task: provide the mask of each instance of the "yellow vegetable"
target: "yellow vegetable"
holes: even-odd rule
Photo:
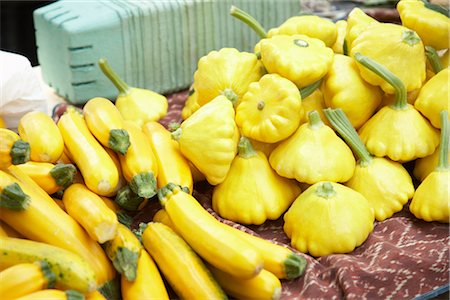
[[[97,290],[94,291],[90,293],[85,294],[85,300],[108,300]]]
[[[365,13],[364,11],[357,7],[354,7],[349,13],[347,19],[347,23],[345,39],[343,47],[344,47],[344,54],[349,53],[352,46],[353,41],[368,27],[373,24],[378,24],[378,21]]]
[[[101,198],[106,205],[113,211],[116,213],[118,221],[122,224],[126,226],[128,228],[130,228],[133,222],[133,218],[125,211],[113,200],[109,198],[101,196]]]
[[[424,85],[421,89],[414,104],[415,108],[430,121],[432,125],[436,128],[441,128],[440,125],[439,115],[442,110],[450,110],[450,93],[449,89],[450,77],[450,68],[445,68],[434,76],[428,81]]]
[[[83,108],[83,114],[87,125],[90,131],[104,147],[107,147],[121,154],[125,154],[130,144],[128,132],[123,127],[123,119],[118,109],[110,100],[100,97],[96,97],[87,101]]]
[[[181,114],[183,120],[187,119],[193,113],[200,108],[200,106],[198,102],[198,93],[196,93],[192,86],[190,87],[188,97],[182,109]]]
[[[175,229],[196,253],[210,264],[221,270],[240,278],[250,278],[258,274],[263,267],[263,260],[261,256],[253,246],[247,242],[243,240],[231,230],[231,227],[220,222],[204,209],[198,201],[191,195],[182,191],[180,187],[173,184],[169,184],[158,192],[158,196],[161,204],[165,209],[173,223]]]
[[[234,120],[235,114],[232,103],[224,96],[219,96],[205,105],[204,105],[186,120],[182,122],[180,127],[172,133],[173,138],[178,141],[181,153],[204,175],[210,184],[216,185],[222,182],[225,178],[232,162],[237,152],[237,147],[239,136],[238,128]]]
[[[265,74],[259,81],[250,84],[248,90],[244,95],[236,108],[236,124],[240,128],[242,135],[262,142],[271,143],[276,143],[290,136],[298,127],[303,114],[302,101],[299,91],[295,84],[277,74]]]
[[[450,181],[450,167],[448,158],[449,150],[449,137],[450,133],[449,126],[448,111],[443,111],[440,113],[441,123],[441,141],[439,149],[439,161],[437,166],[421,183],[418,187],[410,204],[409,209],[417,218],[422,219],[428,222],[435,221],[446,223],[449,223],[450,211],[449,185]]]
[[[323,256],[335,253],[347,253],[352,251],[366,240],[368,236],[373,229],[374,217],[374,213],[367,200],[359,193],[341,184],[327,181],[316,183],[306,190],[297,198],[284,216],[284,231],[291,240],[291,245],[300,251],[305,253],[309,252],[313,256]]]
[[[383,107],[360,128],[358,133],[366,146],[369,152],[376,156],[381,157],[388,156],[391,160],[405,162],[409,161],[432,154],[439,143],[439,135],[437,130],[411,105],[407,103],[405,86],[400,79],[381,64],[361,54],[357,53],[355,57],[358,62],[391,85],[395,91],[396,99],[393,105]]]
[[[51,272],[56,276],[54,284],[56,288],[63,289],[73,289],[84,293],[93,291],[97,287],[95,274],[89,263],[76,254],[67,250],[47,244],[30,240],[5,237],[0,237],[0,269],[3,270],[19,264],[29,263],[33,263],[37,261],[43,261],[47,262]],[[40,277],[42,287],[44,287],[46,279]],[[20,274],[24,277],[28,274]],[[34,278],[38,280],[36,273]],[[29,282],[30,288],[33,282]],[[20,289],[14,292],[21,292]],[[39,282],[34,282],[35,285]]]
[[[414,165],[413,174],[416,179],[420,181],[422,181],[437,167],[439,159],[439,147],[430,155],[416,160]],[[450,157],[450,150],[449,148],[449,154],[448,154]]]
[[[17,238],[24,238],[23,236],[10,226],[4,222],[0,220],[0,230],[1,236]]]
[[[19,120],[18,131],[21,138],[22,139],[30,144],[30,157],[32,161],[43,162],[49,162],[54,163],[59,159],[63,151],[64,146],[64,142],[58,127],[50,116],[43,112],[35,111],[27,113]]]
[[[234,48],[223,48],[218,51],[212,51],[198,60],[198,67],[194,74],[194,82],[193,87],[197,96],[198,105],[202,106],[214,99],[219,95],[223,95],[229,99],[235,106],[247,90],[250,83],[257,81],[264,75],[265,71],[262,64],[254,54],[245,52],[241,52]]]
[[[156,194],[156,179],[158,175],[158,165],[150,143],[149,139],[136,124],[126,121],[123,128],[129,133],[131,145],[125,155],[119,155],[123,175],[132,190],[141,197],[150,198]]]
[[[226,295],[205,266],[201,259],[185,241],[180,236],[167,226],[161,223],[150,222],[146,226],[142,234],[142,240],[145,248],[154,260],[177,295],[182,299],[227,299]]]
[[[304,113],[301,121],[300,124],[307,123],[309,119],[308,116],[310,112],[314,111],[314,110],[318,112],[321,119],[324,123],[325,125],[330,126],[330,124],[328,120],[325,116],[322,110],[326,108],[325,103],[325,102],[322,91],[319,89],[317,89],[305,98],[302,98],[302,106],[304,110],[305,113]]]
[[[110,195],[115,189],[119,180],[119,171],[111,158],[106,151],[90,132],[82,115],[70,107],[61,117],[57,123],[63,137],[65,145],[72,156],[74,161],[81,173],[88,188],[99,195],[106,196]]]
[[[337,31],[337,35],[335,43],[331,46],[331,48],[334,52],[336,54],[347,54],[347,52],[344,52],[344,44],[346,36],[347,28],[347,21],[345,20],[340,20],[335,23]]]
[[[3,117],[0,116],[0,128],[7,128],[6,125],[6,123]]]
[[[426,61],[423,43],[415,32],[401,25],[390,23],[379,23],[371,25],[367,28],[353,41],[350,53],[352,57],[359,53],[379,63],[396,76],[404,83],[407,92],[420,88],[425,80],[426,76]],[[391,94],[395,93],[395,88],[385,80],[361,64],[357,64],[362,78],[372,85],[380,86],[384,92]]]
[[[47,193],[43,190],[30,178],[14,166],[10,166],[8,170],[14,177],[16,182],[21,188],[31,199],[29,207],[23,211],[14,211],[7,209],[2,209],[0,216],[1,219],[20,233],[26,238],[56,246],[70,251],[77,254],[82,258],[92,267],[95,272],[97,285],[101,287],[106,286],[114,277],[116,273],[112,265],[99,244],[92,240],[86,232],[77,222],[61,209]],[[0,171],[2,177],[6,172]]]
[[[158,300],[170,300],[160,273],[155,263],[146,250],[141,250],[137,267],[137,272],[136,279],[132,281],[127,280],[125,276],[121,276],[122,300],[130,300],[145,299],[149,300],[153,299]]]
[[[114,238],[117,233],[118,222],[116,214],[108,207],[98,195],[88,189],[85,185],[76,183],[66,189],[63,196],[63,200],[64,206],[68,214],[80,224],[86,231],[92,239],[102,244]]]
[[[222,217],[229,220],[244,224],[254,224],[259,225],[268,220],[277,220],[288,208],[301,191],[296,182],[292,180],[279,176],[270,166],[267,157],[261,152],[256,152],[247,138],[241,137],[238,147],[238,154],[232,163],[226,178],[222,183],[214,187],[212,195],[212,205],[214,210]]]
[[[345,184],[345,185],[362,194],[369,202],[374,211],[375,217],[378,221],[382,221],[390,217],[395,213],[401,211],[404,205],[413,197],[414,189],[412,179],[408,172],[400,163],[389,160],[391,159],[374,157],[369,153],[345,114],[341,109],[326,109],[325,112],[335,129],[348,143],[357,157],[357,164],[353,176]]]
[[[296,84],[297,88],[302,88],[311,84],[322,78],[328,71],[332,63],[334,54],[332,50],[325,45],[321,40],[303,35],[295,34],[297,35],[277,35],[270,38],[264,39],[260,41],[261,60],[269,73],[276,73]]]
[[[8,129],[4,128],[0,128],[0,169],[5,169],[12,164],[16,165],[24,163],[30,160],[30,148],[29,143],[24,141],[14,132]]]
[[[45,289],[47,290],[42,290],[17,298],[17,300],[50,300],[48,299],[55,300],[79,300],[84,299],[84,295],[83,294],[73,290],[65,290],[65,291],[54,289]]]
[[[329,71],[323,80],[321,90],[323,93],[326,107],[335,108],[341,108],[345,113],[349,119],[354,128],[360,128],[374,113],[381,101],[382,97],[381,91],[379,88],[369,84],[364,80],[360,76],[356,61],[352,58],[344,55],[336,54],[334,58],[333,62]]]
[[[120,207],[128,211],[138,211],[142,209],[148,202],[148,199],[146,198],[141,197],[137,194],[131,189],[130,185],[125,185],[127,186],[122,187],[117,193],[114,200]]]
[[[168,105],[167,98],[164,96],[150,90],[141,88],[131,87],[122,79],[114,71],[109,65],[106,59],[99,59],[99,65],[103,73],[108,77],[118,90],[119,94],[115,102],[116,106],[124,120],[135,122],[140,127],[149,121],[156,121],[167,115]]]
[[[402,0],[397,3],[397,8],[403,25],[415,31],[420,37],[424,43],[437,49],[444,49],[449,47],[450,41],[450,20],[448,16],[428,8],[423,1],[413,0]]]
[[[157,187],[160,188],[171,182],[188,188],[191,194],[193,190],[193,179],[189,163],[180,151],[178,143],[171,138],[171,134],[164,126],[157,122],[147,122],[142,128],[143,132],[149,139],[151,147],[155,157],[158,168]]]
[[[122,224],[118,225],[117,233],[113,239],[104,243],[104,248],[106,253],[113,263],[114,266],[119,273],[129,281],[135,281],[137,274],[139,256],[143,247],[140,242],[130,229]]]
[[[43,289],[54,287],[56,280],[56,275],[51,271],[51,267],[47,261],[37,261],[33,263],[18,263],[0,272],[0,294],[3,299],[12,299]]]
[[[312,184],[321,181],[327,180],[337,182],[344,182],[351,178],[353,174],[355,166],[355,159],[349,147],[337,136],[333,130],[322,122],[317,112],[314,111],[309,114],[309,123],[302,124],[299,128],[292,136],[280,143],[278,147],[273,150],[269,158],[270,165],[280,176],[288,178],[294,178],[298,181]]]
[[[45,191],[50,195],[55,193],[67,187],[73,183],[74,178],[76,171],[75,165],[70,164],[55,164],[43,162],[38,162],[30,161],[23,164],[17,165],[20,170],[30,177]]]

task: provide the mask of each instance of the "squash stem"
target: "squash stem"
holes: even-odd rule
[[[319,80],[307,86],[300,89],[301,99],[305,99],[306,98],[310,95],[319,87],[320,87],[321,83],[322,83],[322,79],[319,79]]]
[[[50,174],[55,181],[57,185],[63,188],[66,188],[73,183],[74,177],[76,173],[76,169],[74,165],[72,164],[58,164],[50,170]]]
[[[182,128],[181,127],[177,128],[175,131],[174,130],[171,134],[172,139],[176,141],[179,141],[180,137],[181,139],[182,132]]]
[[[109,133],[108,145],[110,149],[123,155],[125,155],[130,145],[129,135],[127,131],[123,129],[111,129]]]
[[[157,188],[156,179],[153,173],[154,172],[143,172],[133,176],[133,177],[130,181],[129,185],[132,191],[142,198],[150,198],[157,194]]]
[[[321,128],[324,124],[321,119],[319,114],[316,110],[312,110],[314,111],[309,112],[308,116],[309,122],[309,127],[315,129]]]
[[[257,154],[252,145],[250,140],[249,139],[245,137],[241,137],[239,142],[238,145],[238,155],[243,158],[249,158],[254,156]]]
[[[329,198],[333,197],[336,193],[331,182],[325,182],[321,184],[320,184],[316,190],[315,192],[317,196],[324,198]]]
[[[406,88],[404,84],[401,80],[385,67],[377,62],[357,52],[354,56],[355,59],[365,67],[373,72],[382,78],[390,84],[394,88],[396,97],[395,101],[392,105],[393,108],[397,110],[402,110],[408,107],[407,97],[407,93]]]
[[[12,210],[17,211],[21,211],[25,210],[29,207],[31,200],[29,196],[23,192],[20,186],[16,182],[11,184],[4,187],[0,194],[0,206]]]
[[[267,37],[267,33],[260,23],[249,14],[246,12],[233,5],[232,5],[230,9],[230,15],[240,20],[246,24],[256,32],[261,39],[265,38]]]
[[[133,192],[131,188],[128,185],[123,187],[118,191],[114,201],[122,208],[129,211],[137,211],[145,199],[141,197],[134,192]]]
[[[24,163],[29,161],[30,159],[30,147],[29,143],[22,140],[17,140],[13,145],[10,151],[11,160],[13,165],[23,164]]]
[[[431,65],[434,73],[436,74],[440,72],[443,68],[440,60],[436,50],[433,47],[429,46],[425,46],[425,51],[427,58]]]
[[[449,130],[449,126],[448,111],[444,110],[445,111],[441,111],[440,115],[441,123],[441,137],[439,153],[439,159],[438,163],[437,170],[441,171],[445,171],[450,169],[448,158],[449,138],[450,133]]]
[[[65,290],[66,298],[68,300],[80,300],[85,299],[85,296],[81,293],[79,291],[73,290]]]
[[[292,253],[285,259],[284,264],[284,268],[286,276],[288,280],[294,279],[302,275],[305,271],[307,264],[307,263],[306,259],[295,253]]]
[[[51,267],[47,261],[46,261],[43,260],[35,262],[40,266],[41,271],[45,278],[47,282],[47,284],[46,288],[50,288],[48,289],[54,288],[54,287],[56,283],[56,275],[51,269]]]
[[[100,58],[98,63],[102,71],[111,81],[119,91],[120,94],[128,94],[131,89],[129,85],[121,78],[118,75],[110,66],[106,59],[102,58]]]
[[[359,160],[359,164],[366,165],[372,160],[372,156],[367,149],[354,128],[348,118],[345,114],[340,108],[336,109],[326,108],[328,109],[324,109],[324,113],[330,122],[333,127],[347,143],[351,148]]]

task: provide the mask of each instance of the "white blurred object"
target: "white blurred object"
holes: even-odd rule
[[[25,57],[21,55],[4,51],[0,51],[0,115],[5,121],[7,127],[11,129],[16,129],[20,119],[25,113],[32,111],[41,111],[47,113],[47,106],[46,97],[40,82],[33,69],[29,60]]]

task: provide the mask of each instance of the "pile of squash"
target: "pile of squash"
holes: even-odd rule
[[[281,280],[291,280],[302,275],[307,267],[305,258],[289,249],[221,223],[199,204],[192,194],[197,182],[206,180],[212,187],[212,207],[221,217],[245,225],[259,225],[268,220],[284,219],[284,230],[295,250],[315,256],[351,252],[365,241],[373,229],[374,222],[386,220],[409,204],[409,209],[418,219],[449,223],[449,52],[450,22],[448,15],[421,1],[401,0],[397,7],[403,25],[380,23],[355,7],[346,19],[335,23],[316,16],[295,16],[268,32],[247,13],[233,6],[230,13],[250,26],[261,37],[252,54],[228,47],[210,52],[199,60],[188,98],[182,111],[183,121],[167,129],[157,121],[167,114],[168,105],[166,97],[148,90],[128,86],[102,58],[99,67],[120,91],[115,103],[100,97],[89,100],[81,110],[70,106],[56,123],[44,113],[30,111],[20,119],[18,133],[0,127],[0,295],[9,299],[168,299],[172,296],[189,299],[214,299],[231,297],[241,299],[278,299],[281,295]],[[159,201],[162,207],[149,222],[132,229],[133,215],[143,209],[149,201]]]

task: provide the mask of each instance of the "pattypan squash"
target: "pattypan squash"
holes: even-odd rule
[[[187,119],[193,113],[200,108],[200,106],[197,100],[198,95],[195,91],[192,86],[189,90],[188,96],[184,105],[182,109],[181,114],[183,120]]]
[[[335,54],[347,54],[346,52],[344,53],[344,43],[346,35],[347,29],[347,21],[345,20],[340,20],[335,23],[337,31],[337,37],[335,42],[331,47]]]
[[[344,51],[346,47],[348,52],[350,50],[353,42],[366,28],[373,24],[378,24],[379,22],[375,19],[366,14],[364,11],[357,7],[354,7],[349,13],[347,19],[347,23],[345,40]]]
[[[442,110],[449,110],[450,94],[449,90],[450,78],[450,68],[445,68],[434,76],[428,81],[424,85],[420,91],[418,96],[414,104],[415,108],[430,121],[433,126],[440,129],[440,120],[439,115]]]
[[[341,108],[345,113],[354,127],[358,128],[364,124],[374,113],[381,102],[382,96],[381,90],[377,87],[371,85],[361,78],[357,65],[354,59],[348,56],[336,54],[328,74],[324,77],[321,89],[325,100],[326,107],[337,108]]]
[[[232,102],[224,96],[220,95],[211,101],[201,107],[187,119],[181,123],[180,127],[172,133],[172,137],[178,141],[180,151],[205,177],[211,185],[216,185],[222,182],[225,178],[228,172],[232,162],[237,152],[237,146],[239,138],[239,132],[234,120],[235,114],[233,107]]]
[[[430,155],[416,160],[414,164],[413,174],[416,179],[420,181],[422,181],[437,167],[439,160],[439,152],[439,147]],[[450,147],[448,150],[448,156],[450,156]]]
[[[446,15],[433,10],[426,7],[424,2],[419,0],[402,0],[398,2],[397,7],[402,23],[404,26],[413,30],[419,35],[425,45],[431,46],[437,49],[444,49],[449,47],[450,41],[450,19]]]
[[[253,147],[255,151],[259,151],[265,154],[267,158],[268,157],[269,157],[271,152],[277,147],[279,143],[268,143],[262,142],[249,138],[248,138]]]
[[[395,91],[396,97],[394,104],[382,108],[365,123],[359,130],[359,135],[371,154],[380,157],[388,156],[391,160],[404,162],[411,161],[417,158],[424,157],[433,153],[439,143],[439,133],[413,106],[407,103],[406,93],[406,89],[402,81],[383,66],[377,62],[356,52],[355,58],[360,64],[387,82],[391,84]]]
[[[321,40],[303,35],[276,35],[270,38],[262,39],[260,43],[261,60],[268,73],[276,73],[295,83],[298,88],[302,88],[311,84],[322,78],[328,71],[331,65],[334,55],[333,51],[324,44]]]
[[[295,180],[284,178],[280,176],[271,168],[265,155],[261,152],[254,150],[249,140],[245,137],[241,137],[238,147],[238,154],[233,161],[226,178],[222,183],[214,187],[212,198],[212,204],[213,208],[220,216],[229,220],[244,224],[254,224],[258,225],[264,223],[267,219],[274,220],[279,218],[288,208],[301,191]]]
[[[268,38],[278,35],[294,35],[299,34],[322,40],[327,47],[331,47],[336,42],[337,34],[337,30],[336,25],[331,21],[321,17],[314,15],[303,15],[301,16],[294,16],[289,18],[282,24],[278,27],[270,29],[267,35]]]
[[[247,91],[243,96],[236,109],[236,124],[240,128],[242,135],[262,142],[275,143],[284,139],[291,135],[298,127],[303,114],[301,96],[299,91],[295,84],[277,74],[266,74],[257,82],[251,83]]]
[[[382,97],[381,103],[380,104],[377,110],[378,110],[385,106],[393,105],[395,103],[396,99],[396,95],[394,94],[387,94],[385,93]],[[407,103],[414,105],[414,104],[419,93],[420,89],[418,89],[408,92],[407,93]]]
[[[326,109],[325,113],[338,133],[346,140],[358,158],[353,176],[345,184],[345,185],[362,194],[368,200],[371,207],[373,208],[376,220],[382,221],[390,217],[395,213],[402,210],[403,206],[413,197],[414,189],[412,178],[402,164],[383,157],[374,157],[369,153],[353,127],[349,120],[341,109]]]
[[[372,231],[374,222],[374,213],[367,200],[363,195],[341,184],[332,182],[325,181],[314,184],[297,197],[284,216],[284,231],[291,240],[291,246],[304,253],[308,252],[313,256],[323,256],[336,253],[347,253],[352,251],[363,243]]]
[[[198,67],[194,74],[194,82],[193,87],[197,95],[198,104],[201,106],[205,104],[220,95],[225,95],[235,106],[247,90],[250,83],[258,81],[265,73],[264,67],[255,54],[245,52],[241,52],[234,48],[223,48],[218,51],[212,51],[198,60]]]
[[[274,149],[270,155],[269,160],[271,166],[279,175],[288,178],[294,178],[298,181],[310,184],[326,180],[337,182],[344,182],[352,177],[355,166],[355,159],[350,148],[337,136],[333,130],[322,122],[316,110],[309,114],[309,122],[301,125],[294,134],[282,142]]]
[[[310,112],[314,111],[314,110],[318,112],[323,123],[329,126],[331,125],[322,110],[326,108],[325,102],[322,91],[320,89],[316,89],[314,92],[305,98],[302,98],[302,106],[304,110],[305,113],[304,113],[300,123],[302,124],[308,122],[308,116]]]
[[[429,222],[434,221],[449,223],[450,211],[450,199],[449,194],[450,186],[450,167],[448,159],[449,149],[449,138],[450,134],[449,129],[448,111],[442,111],[440,115],[442,124],[441,125],[441,142],[439,152],[439,160],[438,165],[421,183],[418,187],[410,204],[409,209],[417,218],[422,219]]]
[[[406,87],[407,92],[420,88],[425,80],[426,76],[426,62],[424,46],[418,35],[413,31],[400,25],[389,23],[378,23],[368,27],[353,41],[350,52],[353,58],[357,52],[372,59],[381,64],[401,80]],[[387,82],[380,77],[359,64],[358,65],[361,75],[366,81],[373,85],[380,86],[384,92],[394,94],[394,88]]]

